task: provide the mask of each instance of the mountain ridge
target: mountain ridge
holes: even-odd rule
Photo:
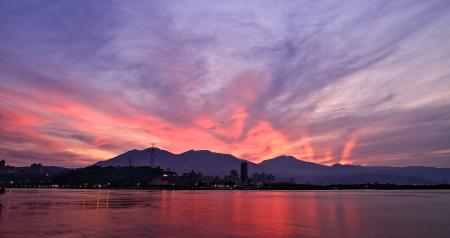
[[[256,163],[242,159],[230,154],[220,153],[207,150],[190,150],[177,154],[163,149],[155,148],[156,152],[155,164],[163,168],[168,168],[180,174],[186,172],[193,170],[207,175],[216,176],[224,176],[228,174],[231,169],[240,170],[240,164],[247,161],[250,174],[263,172],[273,174],[280,181],[288,180],[300,183],[328,184],[335,183],[351,184],[352,183],[376,183],[417,184],[441,184],[450,182],[450,168],[439,168],[423,166],[413,166],[399,167],[379,166],[343,165],[338,163],[330,166],[307,161],[300,160],[293,156],[285,155],[279,156]],[[133,149],[107,160],[97,162],[95,165],[104,167],[111,166],[138,166],[149,165],[150,147],[142,150]]]

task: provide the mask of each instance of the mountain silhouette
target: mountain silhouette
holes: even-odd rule
[[[300,160],[292,156],[283,155],[257,163],[246,161],[229,154],[218,153],[206,150],[190,150],[179,154],[175,154],[155,147],[156,153],[155,164],[165,169],[169,169],[180,174],[186,172],[193,170],[207,175],[216,176],[227,176],[232,168],[239,171],[241,162],[247,162],[248,166],[249,174],[266,172],[275,175],[278,181],[290,180],[299,183],[324,184],[352,184],[375,183],[416,184],[442,184],[450,182],[450,168],[439,168],[419,166],[399,167],[390,167],[384,166],[372,167],[349,165],[336,164],[329,166],[319,164]],[[150,161],[150,148],[142,150],[131,150],[108,160],[97,162],[95,165],[104,167],[109,166],[142,166],[149,165]]]
[[[232,155],[213,152],[206,150],[190,150],[179,154],[175,154],[168,151],[155,148],[156,151],[155,164],[162,168],[169,169],[178,173],[188,172],[192,170],[200,172],[209,175],[214,175],[223,176],[228,174],[232,168],[239,170],[241,162],[247,162],[250,169],[255,169],[256,164],[238,158]],[[150,161],[150,148],[143,150],[132,150],[117,156],[109,160],[103,161],[96,163],[97,166],[126,166],[130,164],[133,166],[140,166],[149,165]]]

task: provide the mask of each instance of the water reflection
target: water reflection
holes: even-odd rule
[[[82,236],[97,237],[232,237],[421,237],[450,237],[450,223],[447,217],[450,211],[450,192],[428,191],[424,192],[412,191],[401,192],[389,191],[313,191],[293,192],[289,191],[139,191],[117,190],[71,190],[15,189],[10,192],[0,196],[0,231],[7,237],[78,237]],[[408,230],[402,227],[414,224]]]

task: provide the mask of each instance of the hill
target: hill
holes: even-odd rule
[[[275,175],[278,181],[290,180],[299,183],[324,184],[352,184],[375,183],[416,184],[442,184],[450,182],[450,168],[439,168],[418,166],[402,167],[371,167],[337,164],[330,166],[300,160],[292,156],[283,155],[275,158],[263,161],[258,164],[241,159],[229,154],[218,153],[206,150],[190,150],[180,154],[176,154],[156,148],[156,153],[155,164],[163,168],[169,168],[179,174],[193,170],[200,172],[206,175],[214,175],[223,176],[228,175],[231,169],[239,170],[241,162],[248,162],[249,174],[266,172]],[[131,163],[134,166],[149,165],[150,148],[143,150],[133,150],[126,152],[108,160],[98,162],[95,165],[103,167],[114,166],[127,166]]]

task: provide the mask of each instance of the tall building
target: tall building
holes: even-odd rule
[[[248,164],[246,162],[242,162],[241,165],[241,182],[246,182],[248,179]]]
[[[0,163],[0,168],[2,168],[6,166],[6,164],[5,160],[1,160]]]

